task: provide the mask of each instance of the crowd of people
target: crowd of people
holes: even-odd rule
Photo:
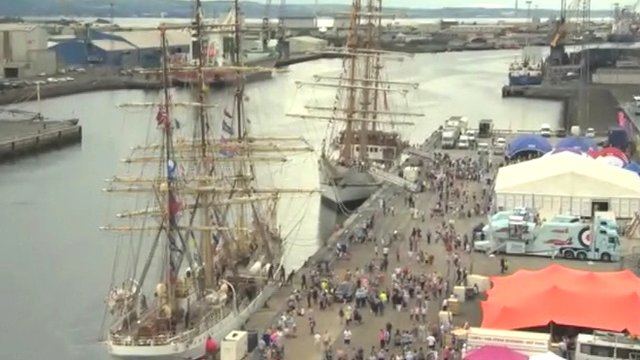
[[[446,154],[435,153],[431,162],[426,163],[422,170],[427,192],[417,194],[401,193],[392,198],[378,200],[379,208],[354,230],[346,234],[336,246],[337,261],[356,263],[350,255],[354,246],[365,250],[367,255],[358,257],[360,263],[350,268],[338,271],[328,262],[319,262],[315,268],[296,275],[295,289],[289,299],[288,308],[277,323],[259,343],[263,349],[283,347],[288,336],[312,336],[315,350],[326,360],[414,360],[437,359],[452,360],[459,354],[458,349],[445,342],[445,336],[453,327],[451,319],[438,317],[441,311],[447,311],[454,285],[465,285],[469,271],[468,253],[472,251],[473,238],[466,219],[485,215],[489,210],[492,165],[490,161],[484,161],[468,157],[454,158]],[[330,330],[318,328],[317,316],[337,316],[343,329],[334,339]],[[411,225],[399,229],[389,227],[417,210],[421,216],[411,216]],[[361,343],[354,342],[354,333],[366,333],[377,340]],[[381,328],[366,326],[367,322],[376,318],[391,319]],[[269,352],[269,359],[282,359],[284,350]],[[399,313],[388,317],[390,311]]]

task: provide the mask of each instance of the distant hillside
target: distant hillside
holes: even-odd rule
[[[168,17],[192,17],[192,6],[191,1],[160,0],[21,0],[19,1],[0,1],[0,13],[4,16],[69,16],[108,17],[113,13],[113,17],[159,17],[163,14]],[[422,18],[505,18],[516,16],[512,9],[478,8],[467,8],[418,9],[398,8],[387,8],[386,11],[403,17]],[[316,13],[328,16],[349,10],[349,6],[342,4],[320,4],[317,8],[312,5],[288,4],[279,9],[278,0],[274,0],[271,10],[271,17],[275,17],[279,14],[286,16],[310,16]],[[241,7],[247,17],[256,18],[262,18],[265,14],[265,7],[264,2],[242,1]],[[231,6],[231,1],[204,2],[205,12],[212,15],[227,12]],[[559,11],[541,9],[536,12],[540,17],[555,17]],[[591,16],[596,17],[610,16],[610,11],[594,11]],[[111,10],[110,3],[114,3]],[[522,10],[520,16],[525,15]]]

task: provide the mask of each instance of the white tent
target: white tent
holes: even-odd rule
[[[609,211],[613,211],[618,218],[629,218],[640,209],[640,176],[630,171],[615,167],[588,157],[569,152],[561,152],[552,155],[503,167],[498,172],[495,183],[496,205],[506,209],[523,206],[537,208],[540,213],[554,215],[560,213],[587,216],[591,215],[594,203],[607,203]]]
[[[529,360],[565,360],[564,358],[550,351],[549,352],[541,354],[536,354],[532,356],[529,357]]]

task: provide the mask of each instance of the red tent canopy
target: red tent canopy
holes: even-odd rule
[[[509,276],[492,278],[493,288],[488,291],[488,300],[482,302],[483,318],[482,327],[508,330],[540,326],[544,326],[551,322],[562,324],[613,331],[628,331],[633,334],[640,335],[640,314],[637,310],[640,306],[640,279],[630,271],[610,272],[590,272],[571,269],[555,264],[538,271],[520,270]]]

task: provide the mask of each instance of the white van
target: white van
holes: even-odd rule
[[[467,129],[465,133],[466,137],[467,136],[470,143],[474,143],[476,139],[476,131],[472,129]]]
[[[459,148],[457,149],[469,149],[470,147],[470,140],[468,136],[466,135],[461,135],[458,141],[457,147]]]
[[[493,151],[494,155],[504,155],[506,150],[506,139],[501,137],[497,138],[495,142],[493,147]]]
[[[551,137],[552,133],[551,126],[548,124],[542,124],[539,132],[541,136],[546,137]]]
[[[490,153],[489,144],[485,142],[481,142],[477,144],[477,153],[480,154],[486,154],[488,155]]]

